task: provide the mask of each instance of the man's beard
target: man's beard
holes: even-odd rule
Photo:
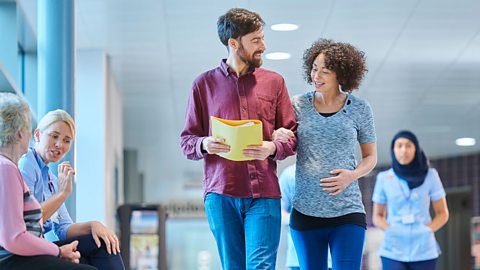
[[[242,44],[240,42],[240,46],[238,50],[238,55],[241,60],[251,67],[259,68],[263,63],[263,61],[261,57],[259,60],[254,59],[253,56],[254,55],[257,53],[261,52],[262,51],[257,51],[253,53],[251,57],[247,56],[246,53],[246,52]]]

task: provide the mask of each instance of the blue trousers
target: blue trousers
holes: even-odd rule
[[[383,257],[381,257],[382,264],[382,268],[385,270],[434,270],[436,269],[436,265],[437,259],[428,260],[422,261],[408,262],[404,262],[398,261]]]
[[[235,269],[275,269],[276,258],[280,237],[281,216],[280,199],[262,198],[237,198],[221,195],[214,193],[208,193],[205,199],[205,210],[210,228],[215,238],[223,269],[226,270]]]
[[[80,263],[94,266],[100,270],[124,270],[125,268],[120,253],[114,254],[108,254],[105,244],[101,239],[101,246],[98,248],[91,234],[89,234],[54,242],[56,245],[60,246],[71,242],[77,240],[79,241],[77,248],[81,255]]]
[[[349,224],[345,224],[339,226],[322,228],[310,230],[297,230],[291,229],[291,233],[299,261],[301,270],[328,270],[328,248],[329,246],[332,258],[332,269],[339,270],[359,270],[361,266],[362,253],[365,236],[365,228],[357,225]]]

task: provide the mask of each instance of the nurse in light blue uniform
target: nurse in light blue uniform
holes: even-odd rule
[[[373,223],[378,227],[385,230],[385,238],[379,251],[382,261],[383,269],[394,270],[414,270],[418,269],[427,270],[435,269],[437,259],[441,252],[434,235],[448,220],[448,209],[443,187],[437,171],[433,168],[429,168],[428,161],[415,136],[411,131],[400,131],[395,135],[391,145],[392,166],[389,170],[381,172],[377,175],[373,196],[374,207],[373,212]],[[432,220],[429,211],[431,201],[435,214]]]

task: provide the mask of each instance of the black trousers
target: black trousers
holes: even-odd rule
[[[83,264],[78,264],[67,261],[59,258],[55,256],[48,255],[30,256],[24,256],[14,255],[4,260],[0,261],[0,269],[5,270],[65,270],[93,270],[98,269],[92,266]]]
[[[119,253],[115,254],[108,254],[105,243],[102,241],[101,247],[97,247],[91,234],[54,242],[56,245],[61,246],[70,243],[75,240],[79,241],[77,248],[81,255],[80,264],[72,263],[54,256],[47,255],[33,256],[24,256],[14,255],[0,262],[0,270],[51,270],[96,270],[124,270],[125,268],[123,262]]]
[[[54,242],[56,245],[61,246],[72,242],[76,240],[78,241],[77,251],[79,251],[81,255],[80,263],[94,266],[100,270],[124,270],[125,268],[120,253],[114,254],[108,254],[105,243],[101,239],[101,246],[98,248],[91,234],[89,234]]]

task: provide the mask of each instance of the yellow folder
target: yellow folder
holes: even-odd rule
[[[259,120],[227,120],[211,116],[211,124],[212,136],[225,139],[225,144],[230,145],[230,151],[226,153],[218,153],[222,157],[230,160],[237,161],[253,160],[253,158],[245,157],[242,152],[245,147],[249,145],[262,145],[263,138],[262,133],[262,122]]]

